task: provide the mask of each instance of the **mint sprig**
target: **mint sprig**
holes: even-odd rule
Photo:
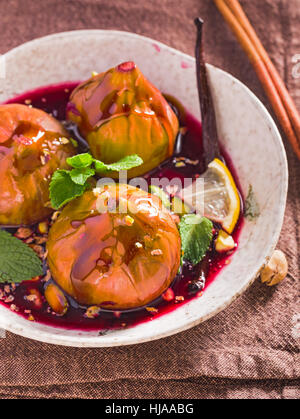
[[[117,162],[115,163],[110,164],[106,164],[98,160],[94,159],[95,167],[96,172],[100,173],[108,171],[116,171],[129,170],[135,167],[137,167],[143,164],[143,160],[137,155],[131,155],[123,158]]]
[[[51,204],[54,209],[58,209],[75,198],[81,196],[89,186],[88,180],[97,173],[99,174],[114,171],[129,170],[142,164],[143,164],[143,160],[137,155],[126,156],[116,163],[106,164],[103,162],[93,158],[91,154],[87,153],[83,153],[74,156],[67,159],[67,163],[73,168],[70,170],[57,170],[52,177],[50,185],[50,198]]]
[[[43,274],[42,264],[36,253],[27,245],[4,230],[0,230],[0,283],[12,282],[17,283],[28,280]]]
[[[182,260],[188,261],[194,265],[198,264],[202,260],[206,254],[208,250],[212,240],[213,234],[212,232],[213,228],[213,223],[209,219],[200,216],[196,214],[187,214],[182,217],[179,226],[179,230],[181,238],[182,248]]]
[[[70,173],[72,171],[61,170],[57,170],[52,177],[50,185],[50,196],[51,204],[54,209],[58,209],[60,208],[75,198],[81,196],[87,188],[87,184],[86,182],[82,185],[78,184],[72,180]]]

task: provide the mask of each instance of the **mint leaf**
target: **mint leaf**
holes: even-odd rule
[[[106,164],[98,160],[94,160],[95,166],[95,168],[97,172],[110,171],[114,171],[129,170],[142,164],[143,164],[143,160],[137,155],[133,155],[127,156],[118,161],[118,162],[110,164]]]
[[[128,170],[134,167],[141,165],[143,161],[139,156],[135,155],[125,157],[118,162],[110,164],[106,164],[93,158],[89,153],[82,153],[67,159],[67,162],[73,169],[69,171],[65,170],[57,170],[52,177],[50,185],[50,196],[51,204],[54,209],[58,209],[60,208],[73,199],[82,195],[89,185],[87,181],[91,177],[97,172]],[[91,168],[92,164],[94,164],[95,169]]]
[[[199,263],[203,258],[209,248],[213,236],[212,232],[213,226],[212,222],[208,219],[195,214],[187,214],[182,217],[179,226],[179,230],[181,238],[182,248],[182,258],[190,262],[195,265]]]
[[[101,172],[105,172],[107,169],[107,165],[101,161],[97,160],[94,160],[94,164],[96,172],[101,173]]]
[[[95,175],[95,170],[88,167],[85,168],[77,169],[70,170],[69,174],[73,182],[79,185],[83,185],[86,183],[87,179]]]
[[[58,209],[76,197],[81,196],[86,189],[87,185],[76,184],[72,179],[69,171],[61,170],[57,170],[52,177],[50,185],[50,196],[51,204],[54,209]]]
[[[34,278],[43,274],[42,263],[34,251],[24,243],[7,232],[0,229],[0,282],[4,283],[7,282],[13,282],[17,283]]]
[[[67,163],[72,167],[78,169],[89,167],[90,167],[94,160],[90,153],[82,153],[69,158],[67,158]]]

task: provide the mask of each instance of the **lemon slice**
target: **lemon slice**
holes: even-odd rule
[[[214,221],[219,222],[227,233],[231,234],[235,227],[239,217],[240,211],[240,197],[234,180],[228,168],[218,159],[214,159],[208,166],[207,171],[203,174],[204,182],[204,215]]]
[[[208,166],[207,170],[201,177],[204,181],[204,191],[194,193],[192,187],[185,188],[183,196],[186,203],[192,206],[195,210],[199,210],[200,202],[202,203],[200,212],[206,217],[221,224],[222,228],[229,234],[233,232],[239,217],[241,207],[239,194],[233,178],[228,168],[218,159],[214,159]]]

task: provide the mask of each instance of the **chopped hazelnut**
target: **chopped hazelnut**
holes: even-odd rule
[[[33,232],[30,228],[20,227],[15,234],[15,238],[16,237],[20,239],[26,239],[30,237],[33,233]]]
[[[162,250],[160,249],[155,249],[151,251],[151,255],[154,256],[159,256],[163,254]]]
[[[134,220],[131,216],[127,215],[125,217],[125,222],[127,226],[132,226],[134,222]]]
[[[89,318],[94,318],[98,317],[100,312],[100,308],[97,306],[89,306],[84,315],[84,317]]]
[[[158,311],[159,310],[154,307],[146,307],[146,310],[151,313],[157,313]]]
[[[225,231],[221,230],[220,230],[216,240],[215,243],[215,248],[217,252],[222,253],[227,252],[234,249],[236,245],[232,236],[226,233]]]
[[[38,230],[40,234],[46,234],[48,231],[48,223],[44,221],[45,222],[40,222],[38,225]]]
[[[266,283],[267,286],[272,286],[276,285],[285,279],[287,275],[288,271],[288,265],[287,260],[283,252],[279,250],[275,250],[271,258],[267,264],[262,270],[260,275],[262,283]]]

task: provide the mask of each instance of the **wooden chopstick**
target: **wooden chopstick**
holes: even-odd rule
[[[300,117],[295,105],[281,78],[256,34],[238,1],[239,0],[214,0],[214,2],[236,36],[249,58],[257,74],[268,97],[275,113],[298,158],[300,159]]]

